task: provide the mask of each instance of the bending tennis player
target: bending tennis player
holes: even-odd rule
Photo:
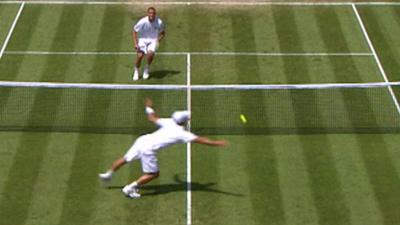
[[[99,178],[103,181],[109,181],[112,177],[113,173],[119,169],[122,166],[134,160],[140,160],[141,162],[143,174],[135,181],[123,187],[122,191],[127,197],[134,198],[138,198],[141,196],[138,192],[139,187],[151,181],[159,176],[159,169],[156,155],[158,151],[173,144],[182,143],[193,142],[206,145],[215,146],[224,146],[226,141],[220,140],[211,140],[205,137],[198,136],[184,129],[185,126],[190,118],[190,113],[187,111],[177,111],[173,113],[171,118],[159,118],[155,113],[152,107],[153,105],[151,99],[147,98],[145,101],[145,111],[149,120],[159,126],[159,129],[152,133],[140,136],[133,145],[123,157],[115,161],[107,172],[99,174]]]

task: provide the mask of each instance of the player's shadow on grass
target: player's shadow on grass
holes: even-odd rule
[[[144,190],[141,192],[142,196],[153,196],[165,194],[173,192],[186,192],[187,190],[187,182],[180,179],[178,175],[175,175],[174,178],[175,183],[169,184],[149,185],[145,185],[139,189]],[[213,188],[213,187],[216,183],[211,182],[209,183],[205,183],[191,182],[191,191],[194,192],[208,192],[212,193],[228,195],[238,197],[243,197],[244,195],[236,193],[231,192],[223,191]],[[120,189],[124,187],[120,186],[111,186],[108,188],[113,189]]]
[[[150,79],[164,79],[162,78],[173,76],[180,73],[180,71],[172,70],[155,70],[150,73]]]

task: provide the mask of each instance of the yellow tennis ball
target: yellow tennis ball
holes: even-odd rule
[[[242,114],[240,116],[240,121],[241,119],[242,123],[246,123],[247,121],[246,117]]]

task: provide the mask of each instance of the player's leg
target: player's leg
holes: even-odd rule
[[[160,175],[156,156],[153,154],[150,155],[142,154],[141,161],[142,165],[143,175],[141,176],[136,180],[130,184],[126,185],[122,190],[124,194],[128,197],[132,198],[136,198],[140,197],[139,191],[139,187],[155,179]]]
[[[112,166],[111,167],[108,171],[104,173],[100,173],[99,176],[102,180],[109,180],[111,179],[114,172],[115,172],[121,167],[127,163],[127,162],[124,158],[120,158],[113,162]]]
[[[127,152],[123,157],[114,161],[111,167],[107,172],[99,174],[99,178],[104,181],[110,181],[114,173],[115,172],[124,165],[136,159],[139,159],[139,152],[138,147],[135,141],[135,143]]]
[[[139,69],[141,65],[142,60],[145,54],[147,54],[147,45],[144,39],[139,38],[138,44],[137,55],[135,63],[135,67],[133,76],[133,80],[138,80],[139,78]]]
[[[153,180],[157,178],[157,176],[158,178],[160,173],[158,172],[154,172],[156,173],[145,173],[140,177],[136,180],[136,182],[137,186],[141,186],[148,183]]]
[[[151,51],[149,51],[147,55],[146,53],[147,63],[144,68],[143,77],[143,79],[148,79],[150,75],[149,72],[150,74],[150,66],[153,61],[155,53]]]
[[[143,79],[148,79],[149,77],[150,69],[150,65],[152,64],[155,54],[157,47],[157,40],[152,40],[148,43],[147,48],[147,53],[146,55],[147,63],[144,68]]]
[[[137,56],[136,58],[134,72],[133,76],[133,80],[138,80],[139,78],[139,70],[141,63],[142,60],[144,56],[144,53],[140,51],[137,52]]]

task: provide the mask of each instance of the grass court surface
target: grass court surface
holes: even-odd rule
[[[120,224],[184,224],[205,225],[209,224],[340,225],[394,225],[400,223],[400,141],[399,137],[400,117],[388,88],[307,90],[226,90],[192,91],[188,100],[187,90],[119,90],[19,88],[0,87],[0,225],[70,224],[95,225]],[[162,42],[152,68],[151,79],[135,83],[131,80],[134,58],[130,29],[134,22],[144,14],[148,5],[60,4],[25,4],[17,21],[16,16],[22,4],[4,4],[0,3],[0,45],[6,47],[0,60],[0,81],[120,84],[143,84],[186,85],[190,75],[191,85],[240,84],[294,84],[386,82],[379,68],[380,62],[388,81],[398,81],[400,77],[400,5],[395,5],[248,5],[154,5],[167,27],[167,36]],[[173,110],[186,108],[189,101],[193,110],[192,130],[201,134],[230,141],[230,145],[222,150],[191,144],[191,217],[188,221],[186,145],[177,145],[159,154],[161,177],[141,190],[143,198],[135,200],[126,199],[120,192],[121,187],[140,174],[140,163],[134,163],[118,171],[109,189],[100,188],[97,176],[126,151],[138,135],[155,128],[144,119],[143,100],[147,95],[154,99],[156,111],[162,116],[169,116]],[[380,61],[376,60],[366,38],[370,39]],[[360,16],[368,34],[364,33],[355,12]],[[6,40],[14,21],[16,25],[6,46]],[[244,125],[239,118],[244,113],[249,121]],[[400,87],[393,87],[395,97],[400,95]]]

